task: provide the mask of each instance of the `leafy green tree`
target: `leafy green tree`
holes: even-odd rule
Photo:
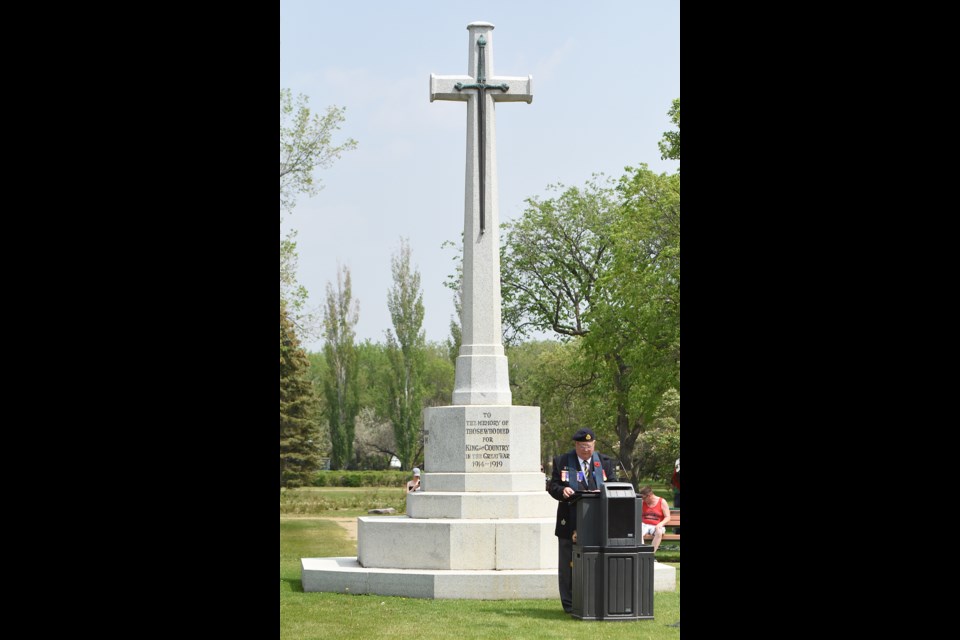
[[[280,89],[280,216],[292,210],[298,197],[302,195],[313,196],[322,188],[322,183],[314,175],[316,168],[327,168],[346,151],[356,148],[357,142],[350,138],[337,145],[333,140],[333,136],[345,119],[345,109],[331,106],[323,116],[311,113],[306,95],[293,96],[289,89]],[[306,311],[307,290],[297,282],[296,231],[292,230],[280,240],[280,298],[287,303],[287,311],[299,335],[306,336],[315,331],[315,318]]]
[[[354,449],[355,463],[355,468],[363,470],[379,470],[389,468],[390,459],[395,455],[394,439],[392,423],[388,420],[384,420],[373,406],[361,406],[356,422]]]
[[[314,195],[322,188],[321,182],[314,177],[314,168],[327,168],[346,151],[356,148],[357,142],[351,138],[338,145],[333,142],[333,136],[345,119],[345,109],[330,105],[322,117],[318,114],[311,114],[307,96],[301,94],[294,97],[289,89],[280,89],[280,213],[291,210],[299,194]]]
[[[387,354],[387,348],[385,344],[372,342],[369,338],[357,345],[358,378],[359,384],[359,403],[362,408],[370,408],[378,412],[380,418],[386,420],[384,408],[386,407],[388,395],[385,386],[385,381],[390,371],[390,364]]]
[[[551,185],[547,189],[561,192],[558,197],[544,200],[530,198],[521,217],[512,223],[505,224],[505,249],[501,253],[501,271],[504,333],[513,332],[521,337],[534,330],[555,333],[566,338],[588,334],[586,312],[596,300],[595,282],[611,260],[609,231],[618,213],[612,181],[595,176],[582,188]]]
[[[385,468],[389,463],[390,458],[396,454],[392,423],[384,414],[388,395],[384,385],[390,374],[390,363],[388,359],[386,345],[367,340],[357,345],[357,361],[360,411],[357,418],[354,442],[354,457],[357,468]]]
[[[316,400],[313,386],[307,376],[309,364],[286,311],[285,303],[280,303],[280,417],[279,421],[280,441],[280,487],[295,487],[304,485],[318,468],[319,456],[317,447],[318,433]]]
[[[572,434],[581,426],[594,424],[583,390],[584,383],[582,369],[578,361],[581,357],[578,340],[562,342],[549,340],[534,340],[506,346],[513,403],[517,405],[540,407],[541,459],[546,471],[552,456],[570,448]],[[601,441],[600,445],[603,452],[610,453],[609,443]]]
[[[386,464],[393,455],[401,459],[390,417],[390,400],[389,383],[394,371],[388,355],[389,346],[366,340],[357,347],[360,391],[360,412],[358,416],[355,437],[356,458],[359,464],[370,465],[372,460],[379,458]],[[453,388],[454,368],[447,358],[445,346],[438,343],[426,343],[424,352],[425,358],[422,387],[424,391],[422,406],[444,406],[449,404]],[[421,462],[423,453],[422,430],[418,430],[414,443],[412,459]]]
[[[633,480],[642,477],[639,454],[633,450],[641,435],[652,428],[665,392],[671,389],[679,391],[680,363],[680,175],[655,174],[644,165],[637,168],[628,167],[618,186],[620,214],[610,230],[612,260],[596,282],[602,303],[593,306],[588,315],[591,331],[583,340],[584,351],[607,365],[597,369],[597,383],[611,392],[597,397],[607,405],[606,412],[612,419],[620,444],[621,461]]]
[[[631,482],[640,480],[641,469],[635,449],[640,435],[651,428],[665,390],[679,388],[679,176],[657,176],[643,166],[629,170],[616,186],[598,183],[596,175],[583,189],[562,189],[560,197],[543,200],[530,199],[522,217],[509,226],[501,269],[504,295],[504,324],[520,335],[532,329],[551,331],[572,344],[564,362],[554,362],[542,388],[541,409],[549,403],[565,408],[566,414],[594,427],[607,451],[619,457]]]
[[[680,160],[680,98],[674,100],[671,109],[667,112],[672,121],[677,126],[677,131],[672,131],[664,132],[663,140],[658,144],[662,154],[661,159],[667,159]]]
[[[443,285],[454,292],[455,315],[451,317],[449,326],[450,334],[446,341],[447,353],[451,362],[455,365],[462,342],[462,326],[461,322],[462,308],[462,233],[461,236],[461,244],[457,245],[450,241],[443,242],[440,248],[453,248],[457,251],[454,257],[455,267],[454,274],[447,276]]]
[[[309,367],[307,371],[307,377],[313,386],[317,400],[317,420],[319,427],[319,432],[316,437],[317,449],[321,456],[329,459],[332,450],[329,426],[327,418],[328,413],[324,391],[324,385],[328,370],[324,354],[322,350],[318,352],[307,352]]]
[[[421,417],[425,360],[425,334],[422,328],[424,313],[423,299],[419,271],[411,265],[411,252],[408,240],[401,239],[400,252],[393,256],[391,262],[393,285],[388,292],[388,305],[394,329],[386,331],[387,353],[391,367],[387,388],[389,394],[388,414],[392,422],[399,459],[404,468],[412,468],[421,430]]]
[[[325,343],[323,349],[327,367],[324,383],[325,408],[330,431],[331,449],[331,468],[346,469],[352,461],[356,417],[359,411],[358,367],[355,341],[355,328],[359,318],[359,303],[352,300],[351,282],[349,269],[344,266],[341,270],[338,266],[336,291],[328,281],[326,289],[326,304],[323,322]]]
[[[637,462],[640,476],[667,482],[672,476],[675,461],[680,452],[680,393],[675,389],[668,389],[663,395],[655,416],[653,427],[642,434],[639,440]]]
[[[308,295],[307,289],[297,282],[296,274],[298,263],[298,257],[295,239],[297,234],[296,230],[290,230],[286,238],[280,238],[280,297],[281,303],[285,304],[290,314],[290,319],[299,335],[308,335],[311,319],[305,311],[305,306]]]
[[[423,400],[423,406],[427,407],[446,406],[451,402],[455,378],[455,361],[451,362],[449,358],[449,344],[431,342],[426,345],[426,359],[424,371],[424,382],[425,394]]]

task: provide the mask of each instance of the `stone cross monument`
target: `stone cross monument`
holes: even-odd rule
[[[466,102],[466,151],[462,309],[462,344],[456,363],[455,384],[451,406],[424,409],[424,470],[421,481],[422,491],[407,495],[407,515],[358,518],[358,558],[302,558],[302,580],[305,591],[334,591],[419,597],[500,599],[557,597],[557,541],[553,534],[556,503],[546,492],[540,465],[539,407],[512,406],[507,363],[502,344],[495,108],[497,102],[532,102],[531,77],[498,76],[493,72],[493,24],[478,21],[468,25],[468,62],[466,76],[430,76],[430,99]]]
[[[457,362],[452,405],[511,405],[511,398],[507,369],[501,338],[501,304],[499,258],[499,230],[495,122],[495,105],[499,102],[532,102],[532,77],[495,76],[493,69],[492,34],[494,25],[484,22],[474,22],[467,26],[470,37],[468,76],[441,76],[430,74],[430,100],[454,100],[467,102],[467,122],[462,309],[462,344]]]

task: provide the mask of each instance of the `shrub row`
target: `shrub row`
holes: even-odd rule
[[[390,470],[388,471],[321,471],[316,474],[311,484],[317,487],[403,487],[412,476],[410,471],[400,471]]]

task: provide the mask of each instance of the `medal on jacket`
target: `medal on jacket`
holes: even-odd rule
[[[565,483],[568,482],[568,472],[566,469],[562,469],[561,472],[561,481]]]

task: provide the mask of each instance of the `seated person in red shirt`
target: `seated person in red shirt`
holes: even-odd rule
[[[655,554],[665,531],[665,524],[672,517],[667,502],[654,494],[651,486],[647,485],[638,492],[642,499],[642,535],[652,535]]]

